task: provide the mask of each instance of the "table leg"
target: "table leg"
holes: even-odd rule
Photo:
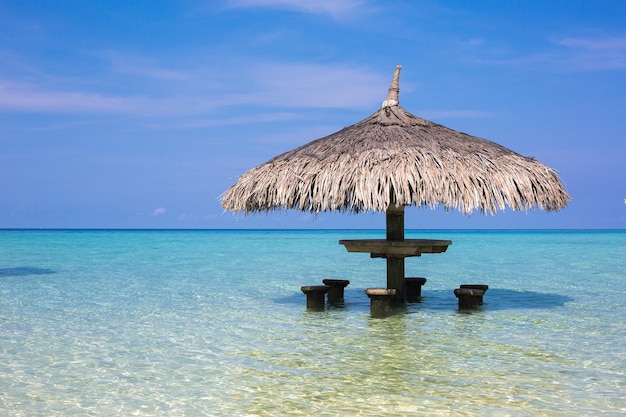
[[[405,303],[405,258],[393,258],[389,257],[387,260],[387,288],[397,290],[392,300],[396,304]]]

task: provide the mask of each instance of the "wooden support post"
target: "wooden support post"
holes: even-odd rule
[[[401,304],[405,302],[405,263],[403,258],[387,257],[387,289],[395,289],[395,294],[392,298],[393,303],[397,304]]]
[[[332,304],[344,302],[344,289],[350,282],[349,280],[331,279],[323,279],[323,284],[329,286],[330,289],[327,295],[328,302]]]
[[[386,317],[390,312],[390,306],[392,298],[395,294],[395,289],[371,288],[365,289],[365,293],[370,299],[370,310],[371,316],[375,318],[379,318]]]
[[[405,261],[404,257],[387,257],[387,288],[396,290],[392,300],[395,304],[405,303]],[[404,241],[404,206],[397,207],[392,204],[390,204],[386,212],[386,239],[393,241]]]
[[[397,207],[390,205],[386,212],[386,236],[387,240],[404,240],[404,206]]]
[[[478,298],[478,302],[479,304],[483,304],[483,297],[484,293],[489,289],[488,285],[482,284],[463,284],[459,286],[462,289],[470,289],[483,290],[483,295],[479,296]]]
[[[473,309],[477,307],[481,304],[483,296],[485,291],[481,289],[459,288],[454,290],[454,294],[458,299],[458,310],[464,310]]]
[[[306,301],[307,309],[317,311],[324,310],[324,304],[325,294],[330,290],[329,286],[323,285],[325,286],[302,286],[301,291],[306,294]]]
[[[427,279],[422,277],[405,277],[405,296],[408,301],[415,301],[420,299],[422,286],[427,282]]]

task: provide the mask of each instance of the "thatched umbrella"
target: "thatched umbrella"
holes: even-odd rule
[[[494,214],[508,207],[514,210],[537,208],[553,211],[563,208],[570,199],[555,171],[532,158],[523,156],[493,142],[453,130],[413,115],[398,103],[400,66],[397,65],[387,97],[381,108],[369,117],[351,126],[282,154],[246,172],[221,197],[222,206],[227,210],[246,213],[285,209],[292,209],[317,213],[327,211],[353,212],[370,211],[387,213],[387,240],[404,240],[404,206],[443,206],[446,209],[457,209],[466,214],[478,209],[482,213]]]

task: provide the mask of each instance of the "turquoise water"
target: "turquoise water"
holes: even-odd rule
[[[626,415],[626,326],[625,322],[626,232],[486,232],[447,231],[407,232],[407,238],[451,239],[453,243],[446,253],[407,259],[406,276],[427,276],[422,301],[393,311],[386,319],[371,318],[364,288],[385,286],[385,261],[345,251],[337,240],[385,237],[382,231],[0,231],[0,416],[393,416],[416,415],[519,416]],[[300,286],[321,284],[323,278],[349,279],[344,306],[329,308],[322,312],[307,312]],[[464,282],[489,284],[483,308],[469,314],[458,312],[453,290]]]

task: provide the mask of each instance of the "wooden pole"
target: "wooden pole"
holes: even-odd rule
[[[397,304],[405,302],[405,262],[404,257],[387,257],[387,288],[396,290],[392,301]],[[404,206],[398,207],[390,204],[386,212],[386,239],[394,241],[404,241]]]

